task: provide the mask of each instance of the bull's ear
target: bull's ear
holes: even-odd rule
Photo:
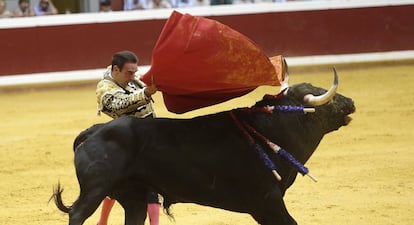
[[[319,106],[327,103],[335,96],[338,86],[338,77],[337,72],[335,67],[333,67],[334,75],[334,80],[333,84],[330,88],[325,94],[317,96],[311,95],[313,94],[308,94],[304,96],[303,101],[308,104],[314,106]]]

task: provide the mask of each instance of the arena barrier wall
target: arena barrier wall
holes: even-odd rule
[[[171,9],[101,13],[90,13],[23,18],[0,19],[0,26],[0,69],[0,76],[39,73],[58,71],[89,70],[104,67],[109,64],[112,54],[117,51],[127,49],[134,51],[139,56],[141,65],[150,65],[152,50],[166,20],[173,10],[198,16],[203,16],[220,21],[245,35],[251,39],[270,56],[282,54],[288,57],[365,53],[375,53],[414,50],[414,0],[384,0],[370,1],[324,1],[252,4]]]

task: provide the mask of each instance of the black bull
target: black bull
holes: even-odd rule
[[[283,180],[278,181],[264,164],[251,144],[227,111],[188,119],[170,119],[166,118],[142,119],[131,117],[122,117],[106,124],[93,126],[80,134],[75,141],[75,162],[76,172],[80,186],[80,195],[73,205],[68,207],[63,204],[61,196],[62,190],[58,184],[53,195],[57,207],[64,212],[69,213],[69,224],[74,225],[82,224],[98,207],[101,201],[107,196],[117,200],[125,210],[125,225],[143,224],[146,217],[146,193],[153,190],[163,196],[163,205],[167,212],[172,203],[194,203],[249,214],[261,225],[297,224],[288,212],[283,199],[285,192],[293,183],[297,174],[297,170],[262,144]],[[248,123],[263,135],[286,150],[302,163],[306,162],[317,147],[324,135],[349,123],[350,119],[348,115],[355,111],[354,103],[351,99],[336,93],[335,84],[327,91],[307,83],[302,83],[288,88],[280,98],[266,96],[249,109],[256,109],[261,107],[283,105],[304,106],[315,105],[315,113],[298,114],[282,112],[265,113],[261,112],[251,112],[241,109],[232,110],[239,120]]]

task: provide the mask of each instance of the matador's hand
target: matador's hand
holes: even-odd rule
[[[155,84],[153,84],[144,88],[144,94],[148,97],[150,97],[158,91],[157,86],[156,88]]]

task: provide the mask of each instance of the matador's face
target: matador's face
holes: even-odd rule
[[[128,83],[135,79],[135,74],[138,70],[138,66],[137,63],[133,63],[129,62],[131,63],[125,63],[122,69],[121,70],[118,66],[114,66],[114,68],[112,72],[112,76],[116,81],[118,84],[124,87],[126,87]]]

